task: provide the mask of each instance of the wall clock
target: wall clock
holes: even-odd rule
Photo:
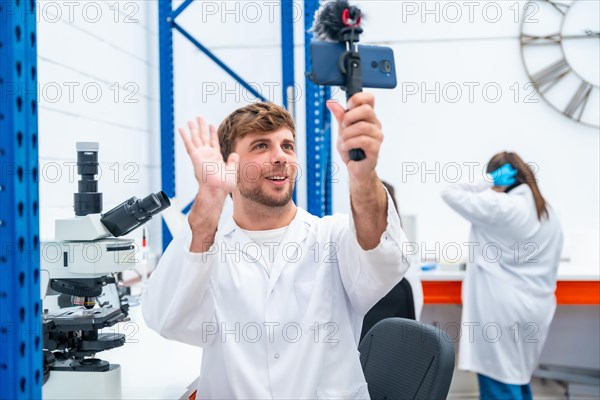
[[[594,128],[600,128],[600,0],[534,0],[525,4],[521,20],[520,39],[522,60],[530,80],[534,85],[541,98],[559,112],[575,121]]]

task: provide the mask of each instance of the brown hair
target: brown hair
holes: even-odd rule
[[[516,153],[510,152],[502,152],[493,156],[489,162],[486,172],[490,173],[494,171],[507,163],[517,170],[516,181],[517,181],[516,185],[524,183],[528,185],[533,193],[538,218],[541,222],[542,216],[548,217],[548,213],[545,200],[542,196],[540,191],[537,185],[537,181],[533,172],[529,165],[522,160]]]
[[[283,128],[289,128],[295,139],[295,127],[293,119],[291,115],[285,108],[270,102],[262,102],[260,103],[254,103],[236,110],[226,117],[218,127],[218,134],[221,151],[224,160],[226,161],[229,154],[233,152],[235,146],[236,140],[242,138],[248,134],[254,132],[270,133]]]

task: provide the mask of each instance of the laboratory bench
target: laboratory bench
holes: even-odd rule
[[[597,266],[596,269],[581,265],[568,262],[561,262],[559,266],[556,293],[558,305],[600,305],[600,270]],[[424,304],[461,304],[461,288],[466,271],[457,264],[439,264],[435,269],[420,271],[420,277],[423,285],[424,299]]]

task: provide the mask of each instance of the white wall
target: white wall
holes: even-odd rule
[[[76,158],[75,141],[94,141],[100,144],[99,158],[102,175],[98,186],[104,197],[104,212],[132,196],[140,198],[160,190],[160,154],[159,149],[157,11],[156,3],[144,1],[110,2],[97,1],[73,2],[40,1],[38,7],[39,133],[41,240],[54,238],[54,219],[73,217],[73,192],[77,191]],[[158,239],[158,225],[155,221],[149,227]],[[142,234],[140,229],[131,235],[137,237]]]

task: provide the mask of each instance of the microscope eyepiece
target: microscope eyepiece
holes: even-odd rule
[[[76,142],[77,156],[77,172],[81,177],[78,183],[78,192],[74,194],[74,208],[76,216],[84,216],[90,214],[102,213],[102,193],[98,192],[98,182],[97,178],[99,171],[98,154],[99,144],[95,142]]]
[[[139,199],[135,197],[131,198],[104,214],[100,220],[103,224],[111,233],[115,237],[123,236],[151,219],[153,215],[157,214],[170,206],[170,201],[165,193],[161,191],[147,196],[143,199]]]

